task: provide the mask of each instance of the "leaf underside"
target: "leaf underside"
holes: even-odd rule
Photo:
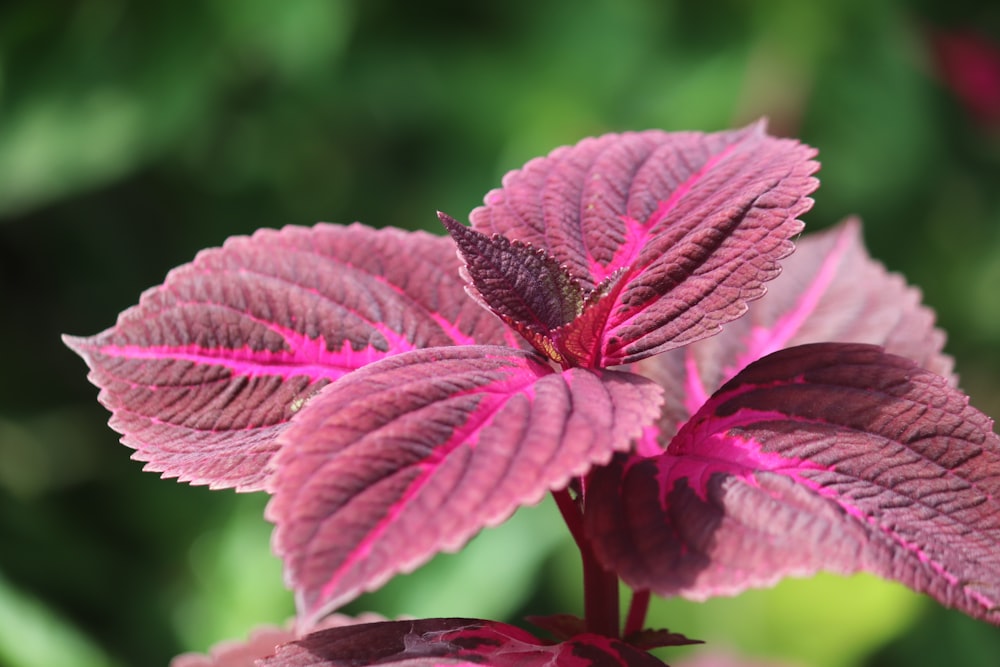
[[[88,362],[91,381],[101,389],[100,400],[112,413],[111,426],[122,434],[123,443],[135,449],[134,458],[147,462],[146,468],[191,483],[248,490],[262,489],[277,436],[324,385],[363,365],[406,350],[441,345],[505,342],[508,338],[499,322],[467,299],[451,241],[421,233],[321,224],[312,228],[288,227],[230,239],[222,248],[204,251],[191,263],[171,271],[163,284],[144,293],[138,305],[122,313],[114,327],[90,338],[65,337],[66,343]]]
[[[621,641],[593,634],[580,635],[562,643],[549,644],[516,627],[497,622],[467,619],[444,618],[357,625],[317,632],[278,648],[276,655],[261,662],[262,667],[357,667],[363,665],[383,665],[404,664],[408,667],[432,667],[436,665],[495,665],[499,667],[545,667],[551,665],[570,667],[624,666],[645,667],[663,667],[663,663],[654,657]]]
[[[659,386],[631,373],[577,369],[555,372],[535,355],[505,347],[467,346],[412,351],[376,362],[327,387],[280,438],[283,446],[277,457],[273,498],[266,514],[276,525],[274,547],[285,560],[288,581],[296,592],[300,615],[307,623],[400,572],[410,571],[441,550],[455,551],[482,528],[503,522],[518,506],[538,502],[546,492],[562,487],[595,464],[607,462],[614,451],[624,451],[659,411]]]
[[[769,585],[786,576],[807,576],[822,570],[844,573],[867,571],[902,583],[975,617],[1000,625],[1000,439],[993,433],[991,420],[968,405],[967,398],[941,377],[873,346],[830,343],[800,346],[776,352],[746,368],[722,388],[681,429],[665,452],[653,457],[623,456],[592,475],[593,512],[587,514],[587,529],[603,562],[636,588],[697,599]]]
[[[597,300],[559,334],[574,366],[608,366],[632,362],[708,336],[746,311],[746,301],[762,296],[764,282],[778,275],[778,261],[792,251],[790,239],[802,229],[797,217],[812,205],[808,196],[815,188],[813,150],[796,142],[767,136],[760,124],[737,131],[710,134],[651,131],[602,136],[559,149],[506,176],[501,189],[492,191],[470,216],[474,229],[486,235],[498,233],[544,251],[589,293],[610,277],[618,277],[604,300]]]

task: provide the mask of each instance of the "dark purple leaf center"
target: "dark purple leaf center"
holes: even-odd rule
[[[581,336],[574,323],[583,319],[594,320],[593,314],[606,316],[609,309],[596,306],[614,287],[620,274],[612,275],[594,289],[585,289],[559,260],[542,249],[520,241],[512,241],[500,234],[486,235],[465,226],[446,214],[439,213],[440,218],[454,240],[465,263],[464,269],[474,297],[532,344],[543,355],[566,368],[574,366],[598,366],[593,351],[600,327],[590,327],[583,329],[590,336]]]

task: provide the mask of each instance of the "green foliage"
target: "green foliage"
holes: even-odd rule
[[[193,489],[140,474],[110,430],[77,361],[59,342],[58,333],[92,334],[198,250],[260,227],[324,220],[438,229],[436,209],[463,217],[507,170],[558,145],[604,131],[647,128],[718,130],[767,115],[778,134],[792,134],[821,149],[822,185],[807,221],[814,229],[860,213],[872,253],[922,287],[949,335],[963,385],[981,410],[1000,416],[1000,319],[995,290],[1000,281],[1000,133],[974,123],[936,77],[925,30],[930,26],[975,26],[998,39],[998,13],[977,4],[847,0],[695,3],[676,0],[512,0],[503,3],[271,0],[141,3],[124,0],[74,0],[53,8],[33,2],[0,6],[0,284],[4,364],[0,379],[0,567],[0,613],[19,622],[0,642],[41,632],[51,639],[46,649],[74,664],[165,664],[172,654],[247,633],[256,622],[279,622],[291,611],[259,512],[264,499]],[[717,616],[732,619],[730,640],[760,655],[790,656],[819,665],[864,664],[864,654],[887,642],[876,664],[940,664],[945,659],[923,648],[937,632],[966,652],[949,654],[949,664],[983,664],[973,656],[997,652],[997,630],[946,613],[867,580],[831,583],[823,578],[700,607],[656,606],[657,621],[697,636]],[[467,554],[441,559],[369,600],[389,613],[541,613],[569,608],[565,590],[544,581],[532,565],[547,556],[561,528],[552,516],[536,528],[534,518],[483,534]],[[496,574],[475,582],[478,611],[459,606],[449,574],[481,569]],[[7,654],[0,661],[53,665],[57,658]],[[827,625],[815,643],[806,641],[805,617]],[[570,571],[569,561],[553,555],[556,572]],[[545,538],[524,540],[525,524]]]

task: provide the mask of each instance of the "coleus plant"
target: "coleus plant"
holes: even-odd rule
[[[556,150],[511,173],[471,215],[471,228],[440,213],[450,237],[355,225],[283,228],[232,239],[174,270],[103,334],[65,341],[85,359],[115,428],[147,468],[190,483],[272,494],[267,513],[298,609],[295,639],[260,657],[262,665],[457,664],[659,664],[645,649],[688,642],[681,634],[643,629],[650,594],[705,599],[824,570],[842,573],[865,571],[901,582],[975,618],[1000,625],[1000,443],[989,418],[968,405],[942,352],[944,338],[916,290],[867,257],[856,220],[802,239],[790,257],[817,182],[815,150],[793,140],[773,138],[760,123],[740,130],[710,134],[653,131],[606,135]],[[534,619],[550,640],[500,622],[466,619],[386,621],[320,629],[331,611],[466,540],[552,493],[583,558],[585,614]],[[623,623],[618,604],[619,580],[634,591]]]

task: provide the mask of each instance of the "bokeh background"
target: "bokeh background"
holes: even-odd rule
[[[1000,417],[1000,8],[994,2],[605,0],[472,2],[205,0],[162,2],[69,0],[0,6],[0,665],[165,665],[173,654],[244,636],[256,624],[282,622],[293,613],[261,514],[265,497],[206,491],[144,474],[110,430],[81,361],[60,344],[59,333],[94,334],[200,249],[258,228],[329,221],[435,229],[438,208],[463,218],[506,171],[561,144],[608,131],[648,128],[719,130],[769,116],[773,133],[799,137],[820,149],[822,186],[806,222],[819,229],[849,214],[861,214],[872,254],[919,285],[945,328],[962,383],[980,409]],[[742,653],[820,667],[1000,664],[1000,630],[948,611],[898,586],[866,578],[819,577],[702,605],[674,601],[654,603],[652,622]],[[577,558],[552,506],[545,503],[480,536],[461,555],[444,557],[351,606],[350,611],[502,618],[581,610]]]

